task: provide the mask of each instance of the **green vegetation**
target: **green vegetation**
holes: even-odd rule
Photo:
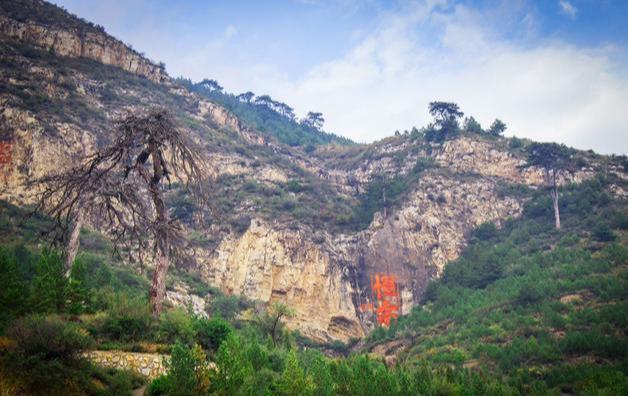
[[[292,108],[283,103],[275,101],[266,95],[260,96],[253,100],[254,94],[250,92],[239,95],[234,95],[223,91],[215,80],[204,80],[195,84],[190,79],[178,78],[176,82],[196,93],[224,106],[232,112],[246,124],[266,136],[270,136],[285,144],[292,146],[300,146],[307,152],[312,152],[317,145],[332,143],[347,145],[353,144],[349,139],[330,133],[322,131],[322,114],[310,112],[306,118],[300,122],[295,119]]]
[[[500,230],[491,224],[483,224],[473,232],[470,244],[459,259],[447,265],[441,279],[430,284],[426,293],[424,304],[413,309],[412,314],[399,318],[392,331],[376,331],[369,336],[369,346],[389,339],[402,338],[412,340],[412,346],[397,357],[406,365],[427,363],[452,367],[473,367],[496,376],[521,393],[622,394],[628,390],[628,370],[625,359],[628,354],[628,343],[625,336],[628,289],[628,250],[624,244],[613,242],[625,237],[625,228],[611,228],[612,220],[623,210],[625,203],[609,196],[605,189],[613,183],[602,175],[589,181],[561,189],[563,226],[559,232],[553,227],[551,201],[541,192],[533,193],[521,219],[508,221]]]
[[[364,229],[368,227],[372,221],[375,213],[384,209],[388,210],[398,207],[401,203],[404,196],[418,181],[422,172],[428,169],[436,166],[430,158],[420,157],[408,174],[391,177],[384,175],[377,175],[372,178],[370,182],[366,185],[365,192],[359,196],[359,204],[354,208],[352,216],[345,219],[338,219],[346,224],[349,224],[356,229]]]

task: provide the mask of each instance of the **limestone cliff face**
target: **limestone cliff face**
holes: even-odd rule
[[[364,272],[368,275],[383,273],[395,275],[401,298],[401,311],[406,314],[418,301],[425,289],[428,280],[440,276],[446,263],[457,258],[465,246],[469,231],[485,222],[494,222],[499,225],[504,218],[518,216],[522,211],[521,203],[510,197],[499,198],[495,190],[495,180],[479,178],[466,182],[439,176],[429,176],[422,180],[403,207],[386,218],[378,216],[368,231],[367,243],[363,251]],[[371,304],[373,298],[367,292],[365,297]]]
[[[353,298],[356,292],[347,273],[347,266],[340,263],[338,255],[334,247],[326,244],[315,244],[301,230],[276,229],[259,219],[254,219],[246,232],[240,236],[232,236],[225,238],[211,256],[198,259],[202,264],[204,278],[212,284],[220,286],[225,292],[246,296],[252,299],[266,302],[281,301],[294,308],[296,315],[289,322],[290,327],[298,329],[304,334],[315,339],[327,341],[333,339],[347,340],[352,337],[359,337],[364,334],[356,312]]]
[[[167,82],[169,78],[163,67],[153,63],[138,53],[129,49],[125,44],[103,33],[89,32],[81,33],[74,31],[59,29],[53,26],[47,26],[30,21],[22,22],[0,15],[0,35],[20,40],[53,51],[58,55],[70,57],[82,57],[91,59],[107,65],[115,66],[127,71],[143,76],[155,82]]]

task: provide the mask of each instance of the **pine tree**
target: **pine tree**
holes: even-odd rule
[[[25,283],[22,278],[14,255],[5,248],[0,247],[0,329],[11,320],[25,311],[26,307]]]
[[[68,282],[66,294],[67,304],[66,310],[70,313],[75,314],[81,314],[90,310],[91,294],[89,289],[87,286],[87,270],[84,262],[80,259],[75,261],[71,268],[70,278]]]
[[[67,279],[64,274],[64,263],[62,257],[56,252],[49,250],[43,250],[36,267],[36,274],[33,283],[33,288],[31,298],[31,305],[36,312],[51,313],[57,313],[63,310],[65,303],[65,298],[67,286]]]
[[[312,378],[304,373],[298,362],[297,357],[294,351],[290,351],[286,357],[285,368],[280,379],[279,380],[277,386],[280,394],[288,396],[299,395],[313,395],[315,390],[315,386]]]

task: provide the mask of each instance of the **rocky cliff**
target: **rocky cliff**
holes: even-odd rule
[[[101,63],[118,67],[122,69],[145,77],[156,82],[166,82],[169,78],[163,65],[155,64],[120,41],[106,34],[102,28],[98,28],[85,24],[78,24],[67,27],[60,27],[53,21],[46,21],[42,18],[37,18],[43,13],[57,10],[42,1],[17,1],[8,3],[3,6],[4,15],[0,15],[0,35],[28,42],[43,48],[61,56],[72,57],[82,57],[94,60]],[[26,11],[24,20],[17,20],[12,12],[16,7]],[[38,13],[37,8],[45,9]]]
[[[205,220],[195,215],[195,207],[175,191],[168,193],[174,215],[187,223],[195,262],[193,267],[207,283],[231,293],[266,302],[283,301],[297,311],[288,325],[321,342],[362,336],[377,323],[387,323],[398,314],[408,312],[424,292],[429,279],[439,276],[447,262],[459,256],[472,229],[485,222],[500,223],[522,212],[525,199],[513,187],[522,184],[536,188],[543,180],[539,169],[520,170],[524,160],[520,150],[510,147],[508,139],[466,134],[439,146],[404,134],[371,144],[346,147],[321,147],[311,155],[262,136],[225,109],[174,84],[162,69],[98,29],[86,27],[70,17],[59,25],[48,20],[21,18],[6,10],[0,17],[0,142],[0,165],[3,185],[0,198],[22,205],[33,201],[33,192],[26,183],[68,166],[112,139],[113,122],[128,112],[152,106],[163,106],[174,112],[182,127],[204,150],[214,211]],[[405,189],[389,206],[385,201],[363,228],[350,220],[377,176],[402,181]],[[592,153],[588,162],[568,180],[577,181],[591,176],[599,165]],[[170,300],[202,306],[198,296],[188,296],[171,289]],[[46,3],[33,0],[15,3],[46,8]],[[420,163],[429,163],[428,168],[417,170]]]

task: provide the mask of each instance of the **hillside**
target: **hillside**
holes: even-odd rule
[[[23,283],[35,280],[36,257],[43,244],[39,233],[48,220],[37,216],[21,221],[31,208],[39,191],[29,183],[72,165],[116,140],[114,123],[129,114],[150,108],[164,108],[172,113],[183,133],[200,147],[209,207],[201,207],[174,182],[164,190],[171,216],[183,222],[192,260],[175,263],[168,277],[168,305],[186,308],[200,316],[223,311],[244,339],[255,339],[245,327],[260,318],[258,307],[282,303],[293,312],[283,318],[288,329],[298,332],[285,338],[286,345],[313,346],[333,355],[366,352],[400,365],[390,386],[404,394],[401,378],[426,363],[441,370],[458,369],[445,383],[422,384],[434,390],[480,381],[473,370],[490,373],[501,393],[558,392],[586,394],[588,387],[626,390],[626,225],[628,190],[626,158],[569,149],[572,168],[558,179],[563,228],[554,230],[552,206],[541,167],[525,167],[530,140],[503,137],[466,124],[447,137],[436,139],[434,126],[407,131],[370,144],[357,144],[223,92],[166,75],[165,69],[95,26],[41,0],[0,2],[0,238],[17,261],[29,251]],[[114,318],[116,298],[140,300],[153,270],[151,261],[136,263],[112,255],[112,245],[93,222],[82,229],[80,260],[85,260],[90,290],[113,286],[86,313]],[[128,339],[92,318],[81,322],[84,329],[94,335],[99,346],[144,350],[143,342],[160,342],[169,351],[175,338],[162,337],[143,310],[127,302],[120,304],[137,314],[140,331]],[[284,360],[287,350],[276,351],[275,333],[263,352],[269,361],[254,368],[272,371],[267,382],[282,372],[284,363],[272,367],[275,352]],[[178,310],[172,322],[188,320]],[[357,374],[361,363],[358,356],[352,363]],[[254,341],[246,353],[257,354]],[[368,370],[385,370],[377,364]],[[301,365],[309,358],[299,355]]]

